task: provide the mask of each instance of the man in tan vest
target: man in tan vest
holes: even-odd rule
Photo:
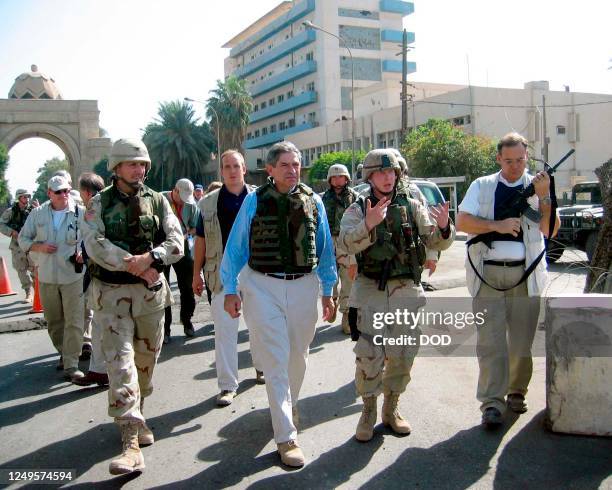
[[[212,293],[211,308],[215,329],[215,359],[219,392],[217,399],[217,406],[227,406],[231,404],[238,388],[238,364],[237,337],[239,325],[239,318],[232,318],[224,309],[224,299],[223,288],[219,276],[220,264],[230,231],[244,199],[255,188],[245,184],[246,166],[242,154],[235,150],[227,150],[221,156],[221,172],[224,183],[221,188],[207,194],[198,204],[200,211],[196,232],[196,239],[194,250],[193,292],[200,297],[206,284]],[[256,383],[261,384],[266,383],[259,362],[256,349],[252,347],[251,351],[256,372]],[[201,274],[204,267],[204,276]]]

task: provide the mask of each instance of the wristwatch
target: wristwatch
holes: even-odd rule
[[[152,267],[159,271],[163,270],[164,264],[160,256],[158,251],[154,250],[152,250],[149,252],[153,260],[153,261],[151,265]]]
[[[552,203],[552,201],[550,195],[542,198],[539,198],[539,201],[543,204],[547,205],[551,205]]]

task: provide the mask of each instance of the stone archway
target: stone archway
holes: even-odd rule
[[[39,72],[36,66],[32,64],[32,71],[24,73],[19,76],[10,90],[8,99],[0,99],[0,144],[4,144],[9,150],[17,143],[31,137],[41,137],[56,143],[64,152],[69,162],[71,174],[75,182],[80,173],[91,169],[102,158],[110,153],[111,139],[100,136],[99,115],[97,100],[63,100],[53,79]]]
[[[97,161],[110,153],[111,143],[110,138],[101,138],[98,117],[97,101],[38,100],[40,99],[28,100],[0,99],[0,144],[4,144],[9,150],[17,143],[31,137],[39,137],[47,139],[57,144],[65,152],[70,164],[70,171],[74,181],[82,171],[91,170]]]

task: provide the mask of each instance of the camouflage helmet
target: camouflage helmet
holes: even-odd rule
[[[349,184],[351,181],[351,177],[346,166],[342,164],[334,164],[329,167],[327,175],[327,182],[330,183],[330,179],[335,176],[343,176],[347,177]]]
[[[368,180],[372,173],[378,170],[382,170],[388,168],[394,168],[397,178],[399,178],[401,174],[401,167],[395,154],[389,149],[376,149],[371,151],[365,156],[363,167],[363,179],[364,181]]]
[[[395,155],[401,168],[401,170],[404,175],[408,175],[408,166],[406,161],[399,150],[394,148],[389,148],[389,150],[393,152]]]
[[[25,189],[17,189],[16,193],[15,194],[15,199],[17,199],[17,200],[22,196],[26,196],[29,198],[31,197],[31,193],[29,192]]]
[[[117,140],[113,145],[107,168],[111,173],[120,163],[128,161],[146,162],[146,171],[148,172],[151,167],[151,162],[148,151],[145,145],[141,140],[126,138]]]

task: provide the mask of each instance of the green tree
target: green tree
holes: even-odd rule
[[[158,112],[158,118],[146,126],[143,137],[153,164],[146,184],[156,190],[167,190],[172,188],[177,180],[181,178],[188,178],[195,182],[203,182],[203,168],[210,160],[211,151],[214,147],[214,139],[207,123],[199,125],[191,104],[181,101],[161,102]]]
[[[496,172],[499,168],[495,160],[496,150],[496,143],[487,137],[468,135],[444,119],[430,119],[427,123],[408,134],[402,147],[402,151],[408,162],[411,176],[428,178],[433,177],[466,176],[466,182],[457,186],[459,196],[463,196],[469,185],[474,179],[484,175]]]
[[[344,151],[326,153],[322,154],[314,163],[309,170],[308,176],[311,183],[314,183],[318,181],[325,181],[327,177],[327,173],[330,166],[337,163],[344,164],[351,175],[352,159],[352,150],[342,150]],[[366,152],[362,150],[355,152],[355,167],[365,159]]]
[[[3,145],[0,145],[0,205],[8,205],[11,199],[10,190],[5,175],[9,162],[9,157],[7,148]]]
[[[42,203],[48,200],[47,193],[47,187],[48,181],[56,171],[61,170],[70,170],[68,160],[55,157],[46,161],[41,168],[38,169],[38,175],[36,179],[36,182],[38,186],[33,195],[33,199],[37,199],[41,203]]]
[[[105,156],[94,165],[93,172],[102,177],[106,185],[110,185],[110,179],[111,173],[108,169],[108,158],[109,157]]]
[[[249,116],[253,109],[252,99],[246,87],[246,80],[231,76],[224,81],[218,80],[216,88],[210,91],[211,95],[208,101],[207,114],[215,133],[219,134],[220,148],[216,150],[221,153],[228,149],[236,149],[244,154],[243,143],[246,137],[246,130],[249,123]],[[218,133],[217,116],[219,117],[220,132]]]

